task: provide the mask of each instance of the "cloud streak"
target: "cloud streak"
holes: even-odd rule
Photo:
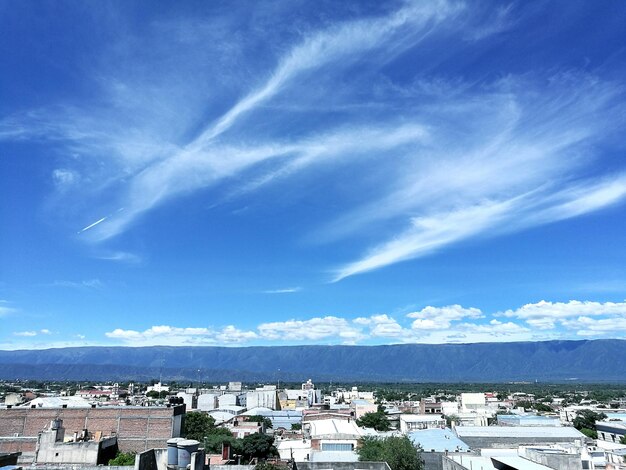
[[[311,182],[323,183],[331,173],[338,183],[330,196],[339,208],[325,211],[312,227],[301,221],[297,233],[309,243],[332,244],[348,241],[340,259],[334,260],[333,282],[428,255],[469,240],[498,236],[584,215],[622,203],[626,197],[626,175],[623,168],[590,172],[601,157],[601,148],[624,129],[623,86],[584,71],[553,68],[469,79],[445,62],[466,55],[487,60],[491,51],[488,40],[526,20],[513,6],[495,8],[482,16],[464,2],[442,1],[404,3],[392,10],[366,15],[355,13],[285,33],[259,59],[229,20],[216,15],[202,20],[156,21],[146,31],[147,42],[120,33],[120,41],[102,52],[102,70],[93,72],[97,99],[79,106],[66,103],[20,112],[0,120],[0,139],[52,143],[64,156],[50,175],[60,203],[71,201],[72,230],[101,214],[109,214],[79,229],[80,240],[100,245],[126,232],[146,214],[172,199],[211,189],[212,204],[244,196],[288,180],[296,198],[317,203],[309,188]],[[121,261],[137,261],[136,256],[123,250],[95,257]],[[143,68],[135,65],[137,53],[154,50]],[[272,33],[259,28],[251,42],[262,44]],[[391,323],[379,327],[380,333],[398,328]],[[282,289],[265,293],[287,293]]]

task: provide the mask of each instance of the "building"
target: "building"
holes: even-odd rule
[[[466,413],[471,412],[475,412],[486,408],[486,398],[484,393],[461,393],[461,410]]]
[[[184,405],[165,407],[141,407],[121,406],[99,407],[86,408],[44,408],[18,408],[0,409],[0,452],[22,452],[21,462],[33,462],[39,433],[48,427],[51,421],[58,419],[62,420],[66,435],[81,434],[86,428],[95,436],[98,432],[103,436],[117,436],[119,449],[124,452],[138,452],[157,447],[165,447],[167,439],[180,436],[183,416],[185,412]]]
[[[360,419],[364,414],[369,413],[375,413],[378,409],[378,405],[369,400],[361,399],[353,399],[350,404],[350,408],[354,413],[355,419]]]
[[[443,407],[441,402],[429,401],[422,399],[420,402],[420,414],[443,414]]]
[[[498,456],[490,457],[468,454],[453,455],[443,456],[443,470],[554,470],[553,468],[542,465],[516,455]]]
[[[426,470],[442,470],[442,457],[451,453],[456,454],[469,452],[469,447],[454,434],[448,427],[444,429],[429,429],[411,432],[407,435],[414,445],[419,446],[422,450],[421,456],[424,461]]]
[[[497,424],[500,426],[561,426],[560,418],[557,416],[542,416],[530,414],[518,415],[501,415],[497,415]]]
[[[34,459],[35,464],[90,465],[106,465],[110,459],[114,458],[118,451],[117,436],[103,436],[99,433],[93,435],[86,429],[67,440],[62,420],[52,420],[48,428],[39,434]]]
[[[263,407],[273,409],[273,410],[280,409],[280,403],[278,397],[277,391],[275,386],[264,386],[264,387],[246,393],[245,406],[249,409]]]
[[[430,414],[401,414],[399,420],[400,432],[407,433],[412,431],[437,428],[446,428],[446,419],[442,415]]]
[[[597,428],[598,439],[609,442],[616,443],[620,443],[621,438],[626,437],[626,422],[621,420],[616,420],[612,421],[606,420],[596,422],[596,430]]]
[[[515,448],[525,445],[542,445],[558,443],[566,443],[585,442],[586,437],[576,429],[572,427],[534,426],[521,427],[509,426],[460,426],[455,428],[456,435],[472,449],[490,449]]]

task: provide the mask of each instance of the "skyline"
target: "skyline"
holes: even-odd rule
[[[626,121],[625,9],[616,4],[467,2],[442,0],[437,2],[345,3],[272,2],[253,6],[242,3],[128,4],[120,2],[86,6],[63,1],[0,6],[0,58],[6,72],[0,78],[0,260],[0,350],[81,345],[218,345],[430,343],[564,339],[626,338],[626,162],[624,158]]]

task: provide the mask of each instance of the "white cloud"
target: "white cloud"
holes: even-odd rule
[[[353,320],[354,324],[370,327],[367,336],[374,338],[405,338],[411,335],[411,331],[403,327],[393,318],[385,314],[380,314],[367,317],[359,317]]]
[[[148,345],[219,345],[276,343],[281,344],[296,344],[302,342],[314,342],[336,344],[379,344],[382,338],[388,343],[458,343],[568,339],[582,336],[605,337],[626,337],[626,303],[575,301],[565,303],[541,301],[535,304],[527,304],[518,309],[488,314],[477,308],[458,305],[430,306],[408,314],[398,320],[387,314],[377,314],[350,319],[338,316],[315,317],[301,320],[294,319],[283,321],[261,323],[256,328],[242,329],[234,325],[219,328],[195,327],[153,326],[143,331],[119,329],[106,333],[108,338],[129,344]]]
[[[427,329],[425,330],[442,329],[450,328],[451,322],[459,321],[465,319],[479,319],[485,317],[480,309],[474,308],[465,308],[457,304],[441,307],[428,306],[419,311],[413,312],[406,315],[409,318],[415,319],[410,327],[416,330]]]
[[[311,239],[327,242],[346,237],[367,242],[350,244],[354,250],[336,270],[334,281],[433,253],[466,240],[500,235],[589,213],[622,202],[626,196],[626,176],[590,177],[589,164],[594,164],[598,145],[624,125],[622,86],[585,74],[536,71],[523,77],[507,76],[475,84],[437,76],[439,58],[420,65],[415,84],[394,82],[382,67],[412,48],[417,54],[423,40],[461,54],[479,46],[482,39],[511,27],[520,18],[514,6],[506,5],[487,11],[444,0],[429,2],[407,2],[383,15],[360,17],[353,11],[347,21],[325,23],[324,29],[296,28],[302,35],[268,47],[274,57],[242,57],[248,39],[217,13],[213,18],[156,20],[145,32],[145,39],[122,34],[100,57],[93,102],[80,108],[68,104],[16,114],[0,120],[0,139],[45,139],[62,148],[65,158],[51,175],[66,199],[59,201],[86,201],[71,225],[84,232],[80,239],[102,242],[123,232],[144,214],[170,199],[206,188],[217,188],[211,198],[237,197],[280,179],[307,171],[313,174],[324,164],[344,164],[343,174],[368,176],[350,178],[355,195],[338,201],[338,219],[320,228],[306,227],[301,231],[315,232]],[[102,259],[137,262],[137,255],[121,251],[100,255]],[[151,50],[143,68],[136,65],[137,51]],[[293,126],[306,112],[314,114],[304,129]],[[420,329],[434,329],[434,319],[420,319]],[[245,72],[240,71],[240,63],[250,64]],[[120,206],[127,207],[123,212],[110,212]],[[253,36],[250,43],[266,43]],[[353,73],[357,65],[364,74]]]
[[[14,332],[13,334],[14,336],[31,337],[37,336],[37,332],[35,331],[24,331],[20,332]]]
[[[601,302],[572,300],[568,302],[549,302],[543,300],[537,303],[527,304],[515,310],[507,310],[501,313],[502,316],[524,320],[530,327],[551,330],[561,327],[567,330],[576,330],[578,335],[585,336],[591,336],[612,334],[619,334],[625,331],[626,319],[626,302]]]
[[[52,286],[57,287],[79,288],[96,289],[100,289],[104,287],[104,283],[103,283],[98,279],[87,279],[89,280],[77,281],[61,280],[57,280],[52,283]]]
[[[8,307],[0,305],[0,317],[6,316],[17,312],[18,311],[16,308]]]
[[[203,327],[176,327],[165,325],[153,326],[143,331],[127,330],[119,328],[105,334],[109,338],[129,343],[141,345],[207,345],[241,343],[257,337],[255,332],[241,330],[231,325],[220,329],[214,329]]]
[[[104,260],[117,261],[132,264],[140,263],[142,261],[141,257],[133,253],[126,252],[122,251],[114,251],[116,252],[103,253],[95,256],[95,258]]]
[[[587,316],[581,316],[574,319],[570,319],[562,320],[561,323],[564,327],[571,330],[575,330],[578,336],[601,337],[620,335],[626,334],[626,315],[621,316],[605,318],[595,318]]]
[[[77,183],[79,179],[78,173],[72,170],[68,169],[55,169],[52,174],[52,177],[55,184],[59,189],[64,190],[73,185]]]
[[[360,331],[351,326],[347,320],[342,318],[331,316],[325,317],[318,317],[307,320],[291,320],[279,322],[275,322],[263,323],[258,326],[259,336],[264,339],[272,340],[293,341],[317,341],[330,338],[338,338],[348,341],[354,341],[361,336]]]
[[[301,287],[288,287],[290,288],[275,289],[262,291],[262,293],[267,294],[275,294],[294,293],[302,291]]]

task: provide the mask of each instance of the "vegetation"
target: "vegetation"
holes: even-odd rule
[[[130,452],[128,453],[119,452],[119,450],[114,458],[109,460],[108,465],[111,466],[134,466],[135,462],[135,453]]]
[[[209,435],[215,428],[215,419],[207,414],[200,412],[187,412],[183,421],[183,435],[189,439],[194,439],[202,442],[205,436]]]
[[[147,397],[157,399],[162,399],[167,397],[168,396],[168,392],[167,391],[163,391],[159,392],[153,390],[147,393],[146,394]]]
[[[302,429],[302,427],[301,423],[292,423],[291,426],[291,430],[298,431]]]
[[[357,450],[360,461],[386,461],[392,470],[424,470],[424,463],[420,456],[420,451],[407,436],[391,436],[386,438],[366,437],[360,440],[360,444]]]
[[[238,442],[236,447],[234,447],[242,457],[243,462],[249,462],[253,459],[264,460],[271,457],[275,457],[279,455],[274,443],[274,438],[264,434],[256,433],[247,436]]]
[[[253,415],[248,418],[248,421],[253,422],[263,423],[265,429],[269,429],[273,428],[273,425],[271,419],[260,415]]]
[[[588,437],[595,439],[597,439],[596,421],[602,420],[607,418],[607,415],[603,413],[598,413],[591,410],[582,410],[578,412],[576,417],[573,421],[573,426]]]
[[[377,431],[386,431],[390,430],[390,425],[387,416],[384,411],[382,407],[379,405],[377,412],[373,412],[365,413],[361,418],[356,421],[357,425],[362,427],[373,428]]]

